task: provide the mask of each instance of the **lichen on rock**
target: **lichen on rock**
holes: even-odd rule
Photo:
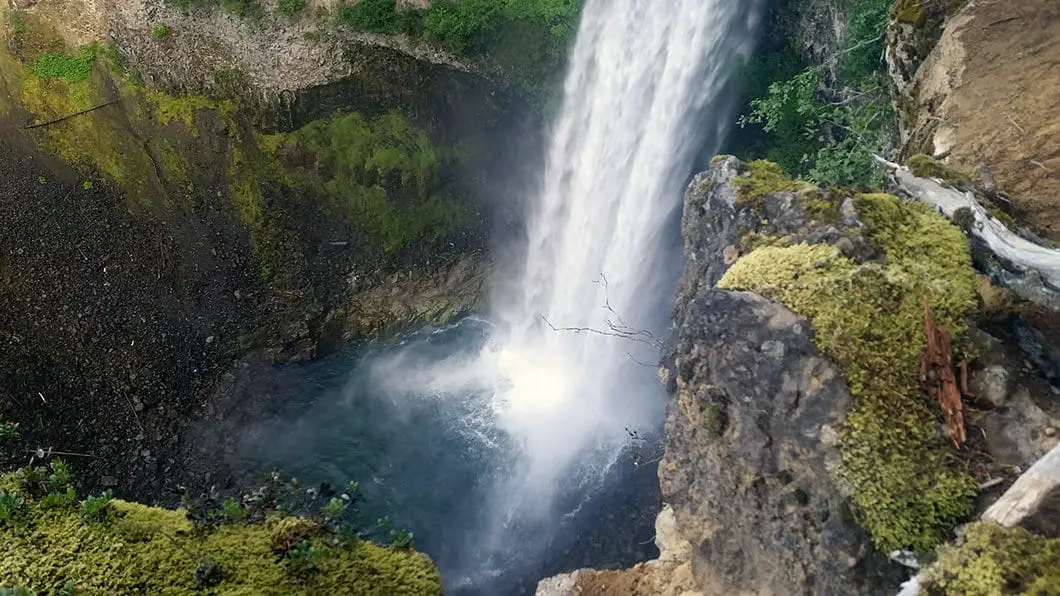
[[[718,284],[722,288],[751,290],[782,303],[812,321],[816,345],[839,366],[855,400],[841,429],[841,465],[835,473],[858,508],[861,521],[882,551],[908,547],[923,551],[942,541],[957,522],[971,511],[971,499],[976,493],[974,481],[954,465],[954,454],[937,430],[938,410],[917,386],[917,364],[923,345],[922,301],[929,300],[941,324],[959,339],[966,330],[964,319],[976,309],[974,274],[966,240],[960,231],[928,208],[887,195],[857,195],[853,202],[867,235],[885,255],[885,262],[857,263],[827,244],[759,248],[739,260]]]

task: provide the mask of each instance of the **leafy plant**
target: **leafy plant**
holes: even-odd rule
[[[112,509],[110,505],[113,498],[113,492],[108,490],[98,497],[89,497],[82,502],[82,515],[86,520],[98,522],[106,520]]]
[[[22,499],[17,493],[11,492],[0,492],[0,524],[9,522],[13,517],[17,509],[22,503]]]
[[[279,0],[277,9],[279,13],[287,17],[293,17],[297,14],[302,11],[305,5],[305,0]]]
[[[768,138],[752,147],[752,152],[781,165],[786,171],[820,185],[875,187],[882,183],[882,173],[874,164],[870,154],[885,152],[889,145],[893,118],[883,57],[884,40],[891,0],[848,0],[846,36],[839,51],[815,65],[800,65],[791,47],[765,54],[752,61],[745,84],[751,97],[749,111],[740,118],[740,126],[760,129]]]
[[[333,498],[321,509],[321,513],[325,518],[332,519],[338,519],[344,514],[347,508],[347,504],[340,498]]]
[[[288,560],[291,570],[297,572],[306,572],[317,568],[318,565],[330,555],[329,550],[325,547],[307,539],[300,542],[288,551]]]
[[[11,422],[0,422],[0,444],[13,440],[18,436],[19,432],[17,423]]]
[[[233,522],[242,521],[247,518],[247,511],[234,498],[230,497],[222,503],[222,514],[226,521]]]
[[[50,493],[41,498],[38,502],[39,507],[46,509],[54,509],[71,507],[77,504],[77,496],[75,491],[72,487],[60,492],[56,492]]]
[[[414,548],[414,535],[412,532],[404,530],[391,530],[391,547],[401,550],[408,550]]]
[[[162,25],[155,26],[152,30],[152,34],[155,38],[160,39],[168,38],[171,34],[171,29],[170,25],[166,24],[160,24]]]

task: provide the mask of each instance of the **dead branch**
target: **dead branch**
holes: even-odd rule
[[[963,417],[963,407],[960,387],[966,386],[966,379],[959,385],[954,371],[951,337],[946,329],[936,324],[927,298],[924,300],[924,320],[926,345],[921,357],[920,382],[926,392],[940,402],[946,422],[948,435],[958,448],[967,440]],[[966,372],[966,362],[961,369]]]
[[[601,273],[601,278],[593,283],[602,285],[604,290],[604,302],[603,307],[608,313],[605,319],[606,330],[589,327],[556,327],[546,316],[540,315],[552,331],[561,331],[593,334],[602,336],[613,337],[646,344],[658,349],[662,349],[663,341],[648,330],[642,329],[636,329],[629,326],[610,303],[608,281],[605,275]],[[644,364],[634,359],[629,357],[639,364]]]
[[[1025,129],[1018,124],[1012,117],[1011,115],[1007,114],[1005,116],[1012,125],[1022,134],[1026,134]]]
[[[78,116],[90,113],[113,104],[120,102],[122,99],[118,98],[96,106],[67,115],[45,122],[29,125],[22,127],[23,130],[27,130],[44,127],[59,123]]]

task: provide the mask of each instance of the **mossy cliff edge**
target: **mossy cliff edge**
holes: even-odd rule
[[[412,550],[384,547],[339,535],[320,521],[274,513],[257,522],[239,521],[247,514],[237,505],[228,505],[229,521],[209,526],[194,526],[184,510],[168,510],[102,497],[89,497],[79,502],[62,462],[53,462],[50,468],[25,469],[0,478],[0,587],[27,589],[31,593],[80,595],[146,593],[167,594],[365,594],[417,596],[442,593],[439,573],[427,556]]]
[[[936,321],[954,337],[955,359],[975,356],[969,321],[979,307],[969,246],[961,230],[927,207],[891,195],[821,188],[790,178],[770,162],[743,162],[723,155],[689,185],[684,211],[685,271],[679,286],[674,336],[665,352],[663,379],[672,395],[666,427],[666,454],[659,470],[664,502],[674,507],[679,533],[693,545],[693,571],[705,593],[786,592],[892,594],[904,573],[887,559],[892,550],[930,551],[972,514],[978,492],[978,480],[966,470],[966,459],[944,433],[941,407],[919,387],[919,366],[925,343],[924,305],[929,303]]]

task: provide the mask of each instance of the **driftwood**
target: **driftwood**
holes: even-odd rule
[[[892,170],[895,184],[906,195],[933,206],[951,219],[958,210],[967,209],[971,217],[965,217],[973,244],[973,249],[978,254],[987,253],[992,263],[986,270],[994,283],[1009,288],[1025,299],[1051,310],[1060,311],[1060,251],[1030,241],[1018,235],[988,213],[972,193],[948,187],[933,179],[916,177],[905,167],[876,156],[877,161]],[[977,264],[985,259],[977,259]]]
[[[926,392],[939,401],[943,411],[949,436],[958,448],[967,440],[963,416],[962,389],[967,393],[967,362],[961,363],[962,379],[959,385],[954,370],[951,337],[946,329],[935,322],[929,303],[925,298],[924,309],[924,320],[926,345],[921,357],[920,382]]]

